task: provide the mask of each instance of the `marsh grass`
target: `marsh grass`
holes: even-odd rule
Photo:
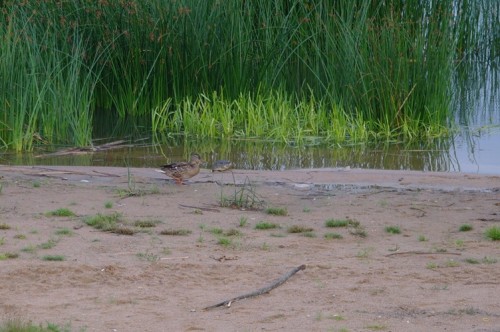
[[[0,145],[19,150],[31,150],[38,143],[67,143],[79,146],[90,146],[93,132],[105,132],[104,137],[117,132],[131,134],[146,128],[158,139],[166,140],[176,134],[184,137],[255,138],[304,143],[407,139],[420,140],[448,134],[447,124],[451,120],[452,78],[469,77],[475,62],[487,68],[498,53],[495,30],[499,15],[497,10],[488,10],[488,0],[458,2],[449,0],[443,2],[411,0],[393,3],[354,2],[346,0],[311,3],[298,0],[282,2],[265,1],[227,2],[185,0],[180,10],[178,2],[123,1],[87,2],[7,1],[0,2],[0,35],[4,36],[0,45],[0,98],[4,112],[0,125]]]

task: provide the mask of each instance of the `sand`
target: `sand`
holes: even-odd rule
[[[237,170],[215,174],[205,170],[180,187],[153,169],[139,168],[73,167],[22,167],[0,166],[0,322],[17,319],[36,324],[51,323],[77,331],[500,331],[500,241],[492,241],[485,236],[485,229],[500,225],[500,177],[474,174],[336,169],[287,170],[282,172]],[[306,267],[268,293],[209,310],[203,308],[266,286],[303,263]],[[133,236],[94,229],[85,222],[98,215],[118,215],[119,229],[134,230]],[[220,207],[221,197],[233,200],[243,194],[255,208]],[[349,221],[348,227],[325,227],[329,219]],[[64,208],[70,210],[75,216],[52,216],[49,212]],[[287,210],[285,216],[267,214],[265,206]],[[261,222],[274,223],[279,228],[260,230],[254,227]],[[191,231],[186,235],[161,235],[162,231],[178,232]],[[308,231],[304,233],[289,233],[291,226]],[[400,234],[387,233],[386,227],[399,228]],[[459,231],[464,223],[473,227],[470,231]],[[136,227],[136,223],[151,224],[156,227]],[[65,259],[51,262],[46,257]]]

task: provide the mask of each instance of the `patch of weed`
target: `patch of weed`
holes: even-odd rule
[[[307,213],[311,212],[311,209],[307,207],[304,207],[302,211],[305,213]]]
[[[326,233],[325,235],[324,233],[324,238],[327,239],[341,239],[344,237],[340,234],[336,233]]]
[[[225,232],[224,233],[225,236],[230,236],[228,237],[235,236],[242,236],[242,234],[239,230],[232,228],[230,229]]]
[[[16,239],[20,239],[23,240],[27,238],[26,235],[22,234],[17,234],[13,237]]]
[[[49,239],[47,242],[41,243],[42,244],[38,245],[38,248],[43,249],[50,249],[56,246],[56,245],[58,241],[53,239]]]
[[[5,237],[1,237],[0,240],[0,246],[5,244]]]
[[[122,215],[116,212],[111,214],[105,215],[99,213],[99,214],[93,216],[89,216],[84,218],[84,222],[88,225],[97,229],[105,231],[111,231],[117,227],[117,222],[121,221]]]
[[[330,228],[345,227],[349,226],[350,224],[350,220],[346,219],[329,219],[325,221],[325,226]]]
[[[426,268],[429,269],[435,269],[439,267],[437,263],[433,262],[429,262],[428,264],[427,262]]]
[[[255,225],[255,229],[261,230],[274,229],[279,228],[279,224],[278,226],[277,224],[264,221],[261,221]]]
[[[382,331],[387,329],[387,326],[378,324],[372,324],[374,325],[369,325],[365,327],[368,329],[374,331]]]
[[[473,226],[469,224],[463,224],[459,227],[459,231],[461,232],[465,232],[473,230]]]
[[[282,233],[271,233],[270,236],[273,237],[281,238],[282,237],[286,237],[286,234]]]
[[[418,239],[419,240],[417,241],[424,242],[428,241],[428,237],[427,239],[424,235],[419,235]]]
[[[22,248],[21,251],[28,253],[32,253],[36,252],[37,248],[37,247],[33,245],[29,245],[29,246]]]
[[[0,253],[0,261],[2,260],[13,259],[18,258],[19,254],[18,253],[6,252],[4,253]]]
[[[38,181],[34,181],[33,183],[33,187],[35,188],[39,188],[41,185],[42,184]]]
[[[155,227],[159,224],[162,223],[158,220],[137,220],[134,222],[134,226],[136,227],[143,228],[151,228]]]
[[[108,209],[111,209],[113,206],[113,202],[109,201],[107,201],[104,203],[104,207]]]
[[[456,267],[460,266],[460,263],[452,259],[448,260],[446,263],[446,267]]]
[[[496,241],[500,240],[500,227],[495,226],[488,228],[485,232],[485,236],[490,239],[494,241]]]
[[[131,228],[120,226],[121,227],[116,227],[110,230],[109,231],[109,232],[121,235],[134,235],[137,231]]]
[[[306,232],[301,233],[302,236],[312,238],[316,238],[317,236],[314,232],[310,231]]]
[[[224,237],[219,237],[217,243],[218,244],[223,246],[226,247],[230,246],[232,244],[232,240],[230,238]]]
[[[8,230],[12,227],[11,226],[5,223],[1,223],[0,226],[0,230]]]
[[[70,229],[66,228],[63,228],[56,230],[55,234],[58,235],[62,235],[69,236],[73,235],[73,233]]]
[[[186,236],[192,233],[192,231],[187,229],[166,229],[168,230],[163,230],[159,233],[162,235],[179,236]]]
[[[394,234],[400,234],[401,232],[400,228],[397,226],[388,226],[384,228],[387,233]]]
[[[372,248],[364,248],[357,253],[356,257],[361,259],[365,259],[369,258],[374,249]]]
[[[221,228],[215,227],[211,229],[210,228],[210,233],[214,234],[215,235],[219,235],[223,234],[223,229]]]
[[[294,226],[290,226],[287,230],[288,233],[301,233],[312,232],[313,230],[313,228],[304,226],[296,225],[292,225]]]
[[[47,323],[47,326],[39,325],[35,325],[30,322],[24,322],[18,319],[12,319],[7,321],[0,324],[0,331],[3,332],[71,332],[70,326],[62,327],[52,323]]]
[[[75,213],[69,209],[65,208],[58,208],[60,209],[50,211],[46,213],[46,216],[50,216],[65,217],[70,217],[75,216]]]
[[[244,227],[246,226],[248,221],[246,217],[240,217],[239,220],[239,227]]]
[[[465,261],[466,262],[470,264],[480,264],[480,261],[478,259],[472,258],[466,258]]]
[[[288,213],[286,208],[273,207],[269,207],[264,211],[268,214],[271,215],[282,216],[286,216]]]
[[[482,263],[487,264],[494,264],[498,262],[499,261],[495,258],[486,256],[482,259]]]
[[[150,262],[154,262],[159,260],[159,259],[158,255],[151,253],[148,252],[144,253],[139,253],[135,255],[141,260],[145,260]]]
[[[42,260],[47,261],[64,261],[65,259],[66,258],[62,255],[46,255],[42,257]]]
[[[220,206],[222,207],[226,207],[242,209],[258,210],[262,209],[265,201],[256,192],[254,185],[253,186],[247,177],[242,186],[238,187],[235,185],[234,193],[229,196],[225,196],[221,189]]]

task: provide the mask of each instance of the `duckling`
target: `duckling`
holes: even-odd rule
[[[225,160],[217,160],[212,166],[212,172],[223,172],[233,167],[233,165],[231,161]]]
[[[177,162],[161,166],[161,172],[167,176],[173,178],[179,185],[183,184],[184,180],[191,178],[197,175],[200,171],[200,164],[203,162],[199,154],[193,153],[189,162]]]

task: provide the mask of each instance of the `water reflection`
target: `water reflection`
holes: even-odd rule
[[[486,145],[478,145],[479,149],[470,151],[470,143],[458,140],[437,140],[431,143],[409,145],[397,144],[339,146],[295,146],[259,141],[227,141],[191,142],[184,144],[155,145],[145,144],[138,146],[87,154],[60,156],[41,157],[47,150],[24,154],[12,154],[2,153],[0,163],[14,165],[79,165],[83,166],[156,167],[164,163],[186,159],[191,152],[198,151],[207,163],[205,167],[209,168],[216,159],[231,159],[238,169],[269,170],[340,167],[379,169],[434,171],[458,171],[500,173],[500,154],[491,153],[491,149],[498,145],[500,134],[495,140],[487,140],[483,142],[480,137],[473,138]],[[486,162],[485,166],[474,166],[474,162]]]

